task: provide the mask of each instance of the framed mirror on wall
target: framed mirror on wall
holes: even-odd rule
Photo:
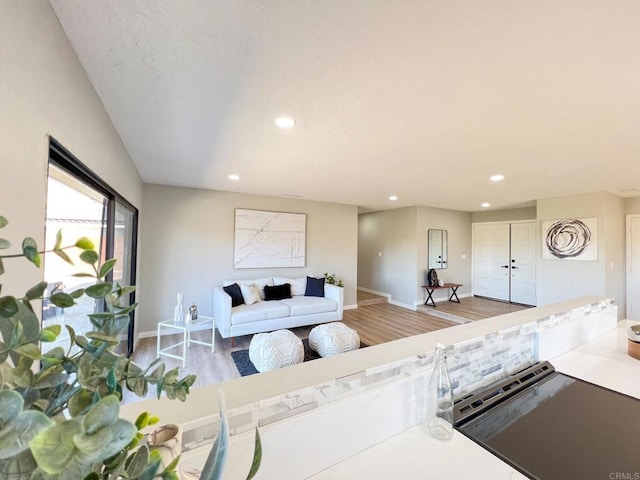
[[[447,230],[437,229],[428,229],[428,269],[443,269],[447,268],[448,258],[448,237]]]

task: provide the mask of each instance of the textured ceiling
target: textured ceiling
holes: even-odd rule
[[[495,209],[531,205],[535,199],[585,192],[609,191],[622,195],[640,195],[640,147],[640,5],[639,1],[547,0],[528,2],[508,0],[399,0],[297,0],[293,1],[201,0],[51,0],[52,6],[145,182],[330,201],[375,209],[409,205],[423,205],[472,211],[481,210],[481,202],[490,202]],[[298,123],[289,131],[276,128],[274,117],[288,114]],[[487,178],[497,172],[507,177],[497,185]],[[242,176],[238,183],[227,178],[232,172]],[[396,203],[387,200],[392,193],[400,197]]]

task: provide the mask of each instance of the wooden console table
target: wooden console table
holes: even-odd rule
[[[462,284],[448,283],[444,283],[443,286],[432,286],[424,285],[421,287],[426,290],[427,294],[427,298],[423,305],[429,305],[429,301],[431,302],[431,306],[436,307],[436,305],[432,295],[435,290],[442,289],[451,289],[451,294],[449,297],[449,302],[461,303],[457,295],[457,289],[462,286]]]

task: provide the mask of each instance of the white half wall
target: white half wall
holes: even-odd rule
[[[11,224],[2,231],[2,236],[11,240],[18,247],[23,237],[32,236],[42,247],[44,236],[48,157],[48,135],[52,136],[134,205],[139,207],[142,199],[142,183],[138,173],[48,2],[43,0],[3,0],[0,4],[0,160],[2,167],[0,178],[0,215],[7,217]],[[42,280],[44,272],[21,260],[13,262],[9,260],[5,262],[7,272],[3,279],[3,294],[22,295],[27,288]]]
[[[292,277],[321,276],[326,272],[336,274],[345,284],[344,305],[356,304],[357,268],[357,207],[330,203],[198,189],[145,184],[141,220],[141,232],[140,305],[138,313],[138,332],[155,331],[158,321],[171,317],[178,292],[184,293],[184,304],[196,303],[201,314],[212,315],[213,286],[228,280],[250,279],[271,276]],[[233,269],[234,243],[234,208],[268,210],[306,214],[306,266],[301,268]]]

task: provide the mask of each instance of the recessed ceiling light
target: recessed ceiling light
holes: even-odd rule
[[[498,182],[504,180],[504,175],[498,174],[494,175],[493,174],[490,178],[491,181]]]
[[[237,181],[240,179],[240,176],[236,174],[230,174],[228,177],[230,180]]]
[[[393,195],[392,194],[389,198],[389,200],[394,201],[395,201],[399,198],[397,196]]]
[[[280,117],[275,119],[275,124],[281,128],[291,128],[295,125],[295,121],[291,118],[287,117]]]
[[[491,205],[490,203],[486,202],[485,202],[481,204],[481,207],[486,208],[490,207]]]

